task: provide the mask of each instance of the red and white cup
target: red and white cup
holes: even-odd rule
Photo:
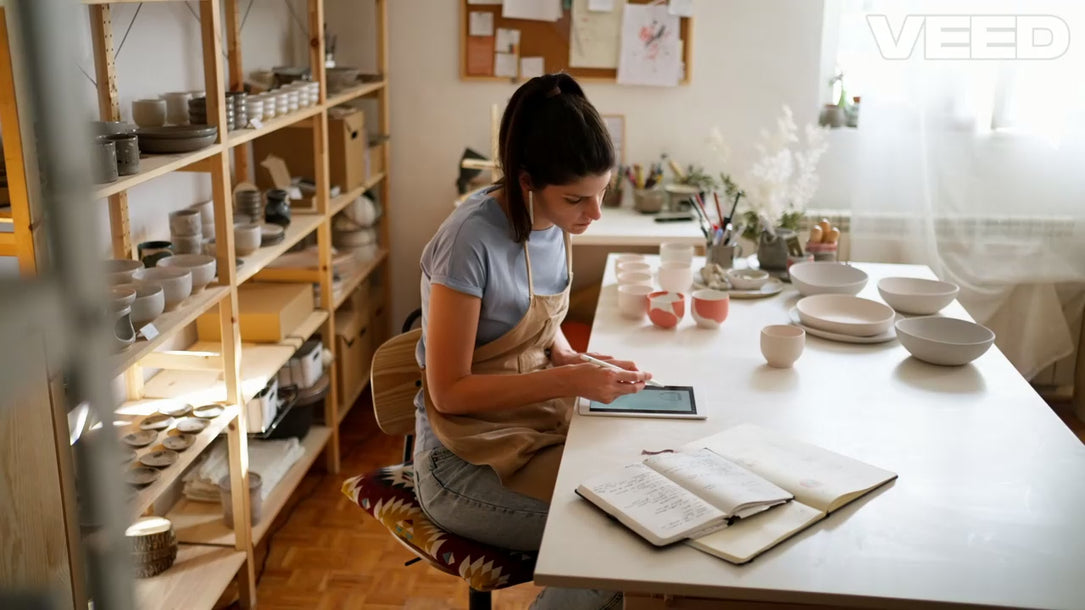
[[[730,298],[728,292],[712,289],[702,289],[692,292],[690,312],[698,327],[709,329],[718,329],[728,316]]]
[[[685,310],[685,297],[682,293],[663,291],[657,291],[648,295],[649,306],[648,315],[652,323],[660,328],[669,329],[674,328],[684,316]]]

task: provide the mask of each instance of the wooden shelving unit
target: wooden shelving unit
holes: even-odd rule
[[[339,425],[366,385],[351,390],[351,396],[337,396],[336,369],[332,366],[323,426],[313,426],[302,442],[304,453],[264,500],[261,520],[249,523],[246,403],[274,376],[309,336],[320,332],[326,347],[335,352],[335,310],[376,273],[382,273],[381,291],[368,297],[386,307],[390,300],[389,261],[390,145],[384,142],[380,162],[385,171],[373,174],[364,184],[332,199],[329,179],[328,110],[364,98],[376,99],[379,114],[366,122],[381,134],[389,134],[387,0],[376,0],[378,70],[385,78],[328,95],[324,67],[324,0],[308,0],[309,63],[313,80],[321,83],[318,103],[251,128],[226,131],[225,92],[240,89],[244,80],[240,35],[240,0],[199,0],[188,5],[199,13],[208,122],[218,127],[217,142],[191,153],[141,156],[139,173],[93,187],[92,196],[108,205],[113,258],[136,256],[128,213],[128,191],[175,172],[198,172],[210,177],[216,230],[218,280],[154,321],[158,336],[137,342],[107,360],[108,371],[125,377],[128,398],[115,409],[117,425],[133,429],[166,401],[182,400],[193,404],[220,403],[226,408],[154,483],[136,491],[124,512],[130,521],[159,509],[176,494],[182,476],[219,436],[227,436],[234,528],[224,526],[222,506],[181,500],[163,512],[173,523],[181,543],[175,564],[161,575],[136,582],[137,608],[211,608],[234,581],[242,608],[256,606],[254,546],[263,541],[306,473],[323,454],[325,468],[334,473],[339,469]],[[315,212],[294,211],[283,241],[239,258],[233,241],[233,185],[251,179],[251,141],[297,123],[312,125],[315,173]],[[47,266],[44,223],[35,201],[37,172],[31,147],[22,145],[34,136],[32,122],[18,112],[18,58],[11,58],[7,16],[0,5],[0,118],[12,208],[0,210],[0,225],[13,225],[13,233],[0,232],[0,256],[18,256],[22,274],[32,276]],[[315,309],[279,344],[242,343],[238,327],[238,286],[250,280],[303,282],[317,285],[324,309]],[[383,209],[377,228],[379,255],[333,283],[332,217],[366,192],[375,192]],[[90,17],[100,120],[121,120],[110,5],[147,1],[179,3],[183,0],[82,0]],[[78,527],[57,527],[58,542],[69,550],[62,567],[53,562],[28,567],[72,590],[69,607],[87,607],[87,591],[77,549],[82,542]],[[197,340],[178,350],[179,337],[189,337],[195,320],[210,313],[217,315],[221,341]],[[283,268],[284,254],[315,235],[317,257],[314,269]],[[64,519],[71,523],[76,510],[74,494],[62,489]],[[57,380],[42,390],[46,400],[60,401]],[[71,452],[59,450],[65,432],[57,429],[53,438],[60,461]],[[43,547],[38,539],[12,542]],[[161,448],[157,443],[137,451],[141,454]]]

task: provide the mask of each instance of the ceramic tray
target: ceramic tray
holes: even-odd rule
[[[769,297],[780,293],[783,289],[783,283],[778,279],[770,276],[769,280],[758,289],[750,290],[743,290],[729,289],[725,290],[732,299],[751,299]],[[693,289],[702,289],[709,287],[696,279],[693,284]]]
[[[798,312],[797,307],[792,307],[789,311],[789,315],[791,323],[802,328],[810,335],[835,341],[847,343],[866,344],[883,343],[895,339],[896,335],[895,331],[892,327],[887,331],[878,335],[868,336],[855,336],[827,331],[815,328],[802,324]]]

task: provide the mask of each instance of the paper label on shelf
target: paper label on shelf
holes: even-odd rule
[[[152,340],[158,336],[159,332],[153,324],[154,323],[149,323],[142,327],[138,330],[139,334],[143,336],[146,340]]]

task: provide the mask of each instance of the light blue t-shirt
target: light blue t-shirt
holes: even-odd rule
[[[491,188],[472,196],[459,205],[441,225],[423,251],[420,263],[422,272],[420,285],[423,335],[416,348],[416,357],[420,366],[424,366],[430,286],[435,283],[482,300],[475,347],[494,341],[513,328],[526,313],[530,301],[524,246],[515,242],[509,220],[499,202],[493,197]],[[533,232],[528,241],[535,292],[541,295],[561,293],[569,283],[563,233],[558,226]],[[417,409],[415,452],[419,453],[441,446],[429,427],[420,390],[415,400]]]

